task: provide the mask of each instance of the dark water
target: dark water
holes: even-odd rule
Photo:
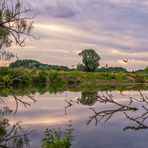
[[[78,92],[74,92],[66,91],[61,93],[51,94],[49,92],[45,92],[41,94],[37,92],[20,95],[14,95],[18,93],[13,93],[5,97],[4,98],[4,93],[0,101],[1,110],[6,106],[13,111],[12,113],[0,116],[2,121],[2,118],[7,118],[12,125],[19,121],[23,121],[20,123],[23,131],[33,131],[28,135],[30,143],[29,143],[31,148],[40,148],[44,137],[44,132],[46,128],[53,128],[58,129],[59,127],[61,131],[65,129],[65,125],[71,120],[72,122],[74,141],[72,141],[72,148],[148,148],[148,121],[147,123],[148,115],[148,91],[146,90],[136,91],[128,90],[120,92],[115,90],[110,92],[108,91],[104,91]],[[29,147],[28,145],[23,147]]]

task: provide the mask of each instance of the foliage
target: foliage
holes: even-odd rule
[[[4,76],[10,74],[12,71],[10,68],[6,67],[0,67],[0,76]]]
[[[54,82],[58,77],[58,75],[57,71],[53,70],[52,69],[49,73],[49,78],[52,84],[53,80]]]
[[[100,72],[106,72],[111,73],[124,72],[126,73],[128,71],[124,68],[120,67],[107,67],[105,68],[99,68],[95,71]]]
[[[15,54],[14,56],[13,52],[7,51],[6,47],[10,47],[14,41],[17,45],[21,46],[25,46],[25,40],[29,37],[34,37],[31,33],[31,32],[33,28],[33,21],[30,20],[34,18],[31,9],[25,9],[27,8],[23,7],[23,3],[21,3],[21,0],[15,0],[17,1],[12,0],[8,1],[4,0],[1,0],[0,3],[0,60],[4,61],[3,62],[1,65],[5,66],[8,65],[8,61],[9,61],[13,58],[15,58]]]
[[[40,71],[38,74],[38,82],[41,83],[46,83],[48,78],[47,77],[47,73],[44,71]]]
[[[133,76],[133,77],[135,81],[135,82],[140,83],[144,83],[145,81],[145,79],[143,75],[141,74],[136,74],[134,75]]]
[[[28,134],[23,131],[21,126],[18,121],[17,123],[12,125],[8,119],[7,120],[6,116],[10,115],[13,111],[6,106],[5,106],[1,109],[0,110],[0,147],[5,148],[11,148],[9,147],[16,148],[23,148],[24,146],[28,146],[29,143]]]
[[[143,71],[148,72],[148,66],[143,69],[145,70]]]
[[[91,106],[96,103],[96,102],[98,98],[98,92],[82,92],[81,94],[81,98],[79,99],[80,103],[84,104],[82,105],[87,105]]]
[[[27,17],[26,14],[30,15],[31,14],[31,10],[29,9],[25,9],[22,5],[21,0],[13,1],[11,1],[1,0],[0,5],[0,30],[1,36],[0,34],[1,43],[1,47],[5,45],[6,46],[8,47],[11,46],[13,40],[15,40],[16,43],[21,46],[24,46],[25,40],[27,35],[28,37],[33,36],[30,34],[33,27],[33,21],[29,21],[35,16],[29,17]],[[25,35],[25,37],[23,36],[21,35]],[[11,37],[12,35],[13,39]]]
[[[70,69],[68,67],[64,66],[53,65],[43,64],[35,60],[18,60],[14,62],[9,65],[10,68],[17,68],[21,67],[30,68],[36,68],[42,70],[54,70],[61,71],[59,70],[66,71],[70,71]]]
[[[147,74],[137,73],[129,73],[120,72],[116,73],[96,72],[89,72],[72,71],[68,72],[52,70],[48,71],[42,70],[40,70],[36,68],[29,69],[27,68],[7,68],[2,67],[1,69],[0,67],[0,87],[5,86],[9,86],[21,84],[25,83],[26,84],[27,83],[31,85],[48,84],[48,85],[57,86],[57,84],[68,85],[66,86],[73,85],[81,85],[81,86],[89,84],[102,84],[106,83],[111,84],[115,84],[126,83],[124,84],[131,83],[141,83],[148,82],[148,76]]]
[[[78,64],[77,66],[77,70],[80,71],[85,71],[85,66],[82,64]]]
[[[84,64],[78,65],[78,69],[80,69],[80,68],[85,71],[89,72],[93,72],[96,71],[97,67],[98,69],[99,64],[99,60],[101,59],[99,55],[96,53],[94,49],[87,49],[83,50],[80,54],[79,52],[79,56],[82,56],[82,63]]]
[[[70,124],[66,125],[66,129],[64,130],[66,130],[63,134],[62,132],[59,128],[58,130],[52,129],[46,129],[45,134],[45,138],[43,139],[43,143],[42,148],[70,148],[72,140],[73,140],[72,132],[73,130],[71,122]]]

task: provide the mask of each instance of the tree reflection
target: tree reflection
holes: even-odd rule
[[[65,109],[65,114],[67,114],[67,108],[74,106],[74,103],[92,106],[97,102],[99,102],[99,104],[103,104],[108,108],[111,104],[111,108],[107,109],[104,109],[100,111],[97,111],[96,108],[92,107],[89,107],[89,108],[93,113],[93,115],[89,116],[89,118],[87,122],[86,121],[87,125],[94,121],[96,126],[99,122],[105,122],[109,121],[112,117],[120,113],[120,116],[124,115],[124,117],[130,121],[134,122],[136,124],[133,126],[128,126],[123,129],[124,130],[129,130],[129,129],[133,130],[137,130],[144,129],[148,128],[147,122],[148,118],[148,110],[147,106],[148,102],[148,97],[142,94],[142,92],[138,90],[140,96],[138,98],[130,97],[126,103],[123,103],[123,102],[116,99],[111,93],[107,92],[83,92],[81,93],[81,97],[77,99],[77,101],[71,100],[73,99],[69,100],[66,99],[65,102],[68,104],[64,107]],[[120,95],[125,97],[127,96],[120,93]],[[140,111],[140,116],[139,114]]]
[[[18,112],[18,108],[21,103],[24,107],[31,106],[31,104],[29,103],[28,99],[30,100],[34,102],[36,102],[32,95],[28,94],[24,95],[20,96],[22,95],[17,96],[16,94],[21,93],[10,89],[3,88],[3,91],[0,91],[3,93],[0,93],[1,107],[0,112],[0,147],[5,148],[22,148],[25,146],[29,147],[29,135],[30,135],[32,131],[27,131],[23,130],[23,129],[21,125],[21,121],[18,121],[14,123],[10,122],[12,121],[8,119],[8,116],[12,114],[12,113],[16,114]],[[14,109],[10,109],[7,105],[7,101],[6,97],[7,97],[11,94],[13,101],[13,106],[15,106],[15,108]],[[24,96],[28,98],[24,100],[23,99]]]
[[[0,92],[0,100],[5,104],[6,104],[6,100],[5,98],[9,96],[10,95],[11,95],[13,100],[14,100],[14,102],[13,106],[15,106],[15,110],[12,112],[16,113],[18,110],[19,105],[21,104],[26,108],[27,106],[31,106],[31,104],[27,102],[27,98],[28,99],[35,103],[37,100],[35,99],[34,98],[30,93],[27,93],[22,95],[20,91],[18,91],[8,88],[10,89],[6,88],[1,89],[4,90]],[[25,101],[22,99],[25,98]]]
[[[0,110],[0,147],[5,148],[20,148],[24,147],[24,145],[28,146],[29,144],[29,140],[28,136],[32,133],[30,132],[24,131],[22,127],[21,126],[21,122],[19,121],[15,123],[12,125],[11,125],[9,120],[7,119],[7,115],[10,115],[13,111],[11,110],[6,106],[4,107]]]
[[[82,92],[81,94],[81,98],[78,99],[79,102],[84,105],[88,105],[91,106],[95,104],[98,99],[98,92]]]
[[[65,100],[65,101],[67,104],[68,105],[64,107],[65,109],[65,114],[67,114],[67,108],[71,108],[69,107],[73,106],[73,100],[67,101],[69,100]]]
[[[93,120],[95,120],[95,125],[99,124],[98,123],[98,121],[100,121],[104,120],[104,122],[108,121],[113,115],[119,112],[134,111],[139,110],[135,107],[133,107],[123,104],[122,104],[113,99],[113,98],[112,94],[110,94],[107,92],[104,93],[106,94],[102,93],[100,94],[102,95],[98,95],[97,99],[98,98],[97,102],[98,100],[100,103],[104,103],[106,104],[108,103],[116,105],[116,108],[114,109],[110,109],[97,112],[94,108],[90,108],[94,113],[94,115],[89,117],[90,118],[87,123],[87,124],[91,124],[89,123]]]
[[[136,130],[134,131],[142,129],[147,129],[148,127],[145,123],[145,122],[148,118],[148,111],[144,116],[144,114],[138,117],[131,117],[127,114],[124,112],[125,115],[128,120],[129,118],[129,120],[134,122],[135,123],[137,124],[134,126],[128,126],[123,129],[124,131],[127,130],[131,129],[132,130]]]
[[[118,118],[120,118],[124,117],[129,121],[128,124],[129,125],[122,129],[125,130],[133,130],[137,131],[138,130],[147,129],[148,127],[147,121],[148,117],[148,97],[144,95],[141,91],[137,91],[140,93],[135,97],[130,97],[129,96],[128,101],[123,102],[113,96],[112,93],[107,92],[87,91],[89,90],[82,92],[80,97],[78,99],[74,100],[74,98],[70,99],[66,93],[65,100],[66,104],[64,108],[65,108],[65,114],[67,114],[67,109],[77,104],[81,104],[85,105],[90,106],[92,106],[88,108],[92,111],[92,115],[88,118],[87,124],[91,124],[93,121],[96,125],[103,121],[104,122],[111,120],[114,116],[118,114]],[[8,89],[1,89],[0,92],[0,98],[1,102],[0,103],[3,103],[3,107],[1,107],[0,114],[0,147],[11,148],[16,147],[20,148],[24,146],[25,145],[29,144],[29,135],[32,133],[24,131],[21,125],[21,122],[19,121],[13,124],[12,123],[8,118],[8,115],[12,114],[16,114],[20,105],[27,107],[31,106],[31,102],[36,103],[36,98],[35,100],[32,94],[36,92],[33,87],[31,91],[26,89],[21,92],[22,91],[16,89],[16,90],[10,88]],[[50,134],[50,136],[46,135],[46,140],[42,142],[46,145],[47,144],[51,145],[52,141],[50,141],[52,136],[54,137],[55,135],[53,129],[51,133],[48,129],[47,134]],[[7,101],[6,97],[7,97],[12,95],[11,99],[13,102],[14,110],[10,109],[7,105]],[[43,90],[48,88],[47,84],[46,86],[42,87],[43,89],[41,89],[42,94],[47,91]],[[103,109],[98,111],[97,107],[102,104],[104,104]],[[120,96],[122,97],[126,97],[126,93],[120,92]],[[88,107],[84,106],[85,110]],[[61,139],[60,137],[61,141],[63,141],[62,137]],[[98,102],[98,104],[94,103]]]
[[[148,120],[148,107],[147,109],[148,101],[148,97],[142,94],[142,92],[138,90],[138,91],[140,95],[140,97],[138,98],[130,97],[130,104],[137,103],[135,104],[139,104],[139,110],[141,109],[142,111],[140,115],[134,116],[128,115],[125,111],[124,114],[126,117],[126,118],[135,123],[135,126],[128,126],[123,129],[124,130],[129,130],[129,129],[137,131],[135,130],[146,129],[148,128],[147,122]]]
[[[95,125],[102,121],[106,122],[112,118],[112,116],[118,113],[123,113],[124,116],[130,121],[134,122],[134,125],[132,126],[128,126],[123,129],[124,130],[129,130],[129,129],[133,130],[137,130],[144,129],[148,128],[148,125],[146,125],[146,122],[148,118],[148,109],[146,106],[148,103],[148,97],[143,95],[140,90],[139,92],[140,96],[139,98],[129,97],[129,102],[126,104],[121,103],[115,100],[114,96],[113,95],[108,93],[109,92],[102,93],[99,95],[98,96],[98,101],[101,103],[108,104],[106,105],[111,104],[113,105],[113,109],[108,109],[99,111],[95,111],[97,110],[93,108],[89,108],[93,111],[94,115],[90,116],[88,122],[87,120],[87,124],[89,124],[93,121],[95,121]],[[140,115],[136,113],[134,112],[136,111],[140,111]],[[131,111],[133,113],[130,115]]]

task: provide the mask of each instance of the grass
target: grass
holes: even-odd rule
[[[124,83],[126,84],[131,83],[135,84],[140,83],[148,83],[148,74],[132,73],[125,73],[121,72],[117,73],[97,72],[87,72],[73,71],[69,72],[59,71],[50,70],[52,71],[47,71],[35,69],[20,69],[0,68],[0,84],[3,84],[4,86],[8,86],[20,83],[39,84],[50,84],[55,85],[56,83],[60,83],[68,85],[87,84],[119,84]]]

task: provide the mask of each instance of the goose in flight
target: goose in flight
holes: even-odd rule
[[[123,60],[126,64],[128,61],[128,59],[123,59]]]

